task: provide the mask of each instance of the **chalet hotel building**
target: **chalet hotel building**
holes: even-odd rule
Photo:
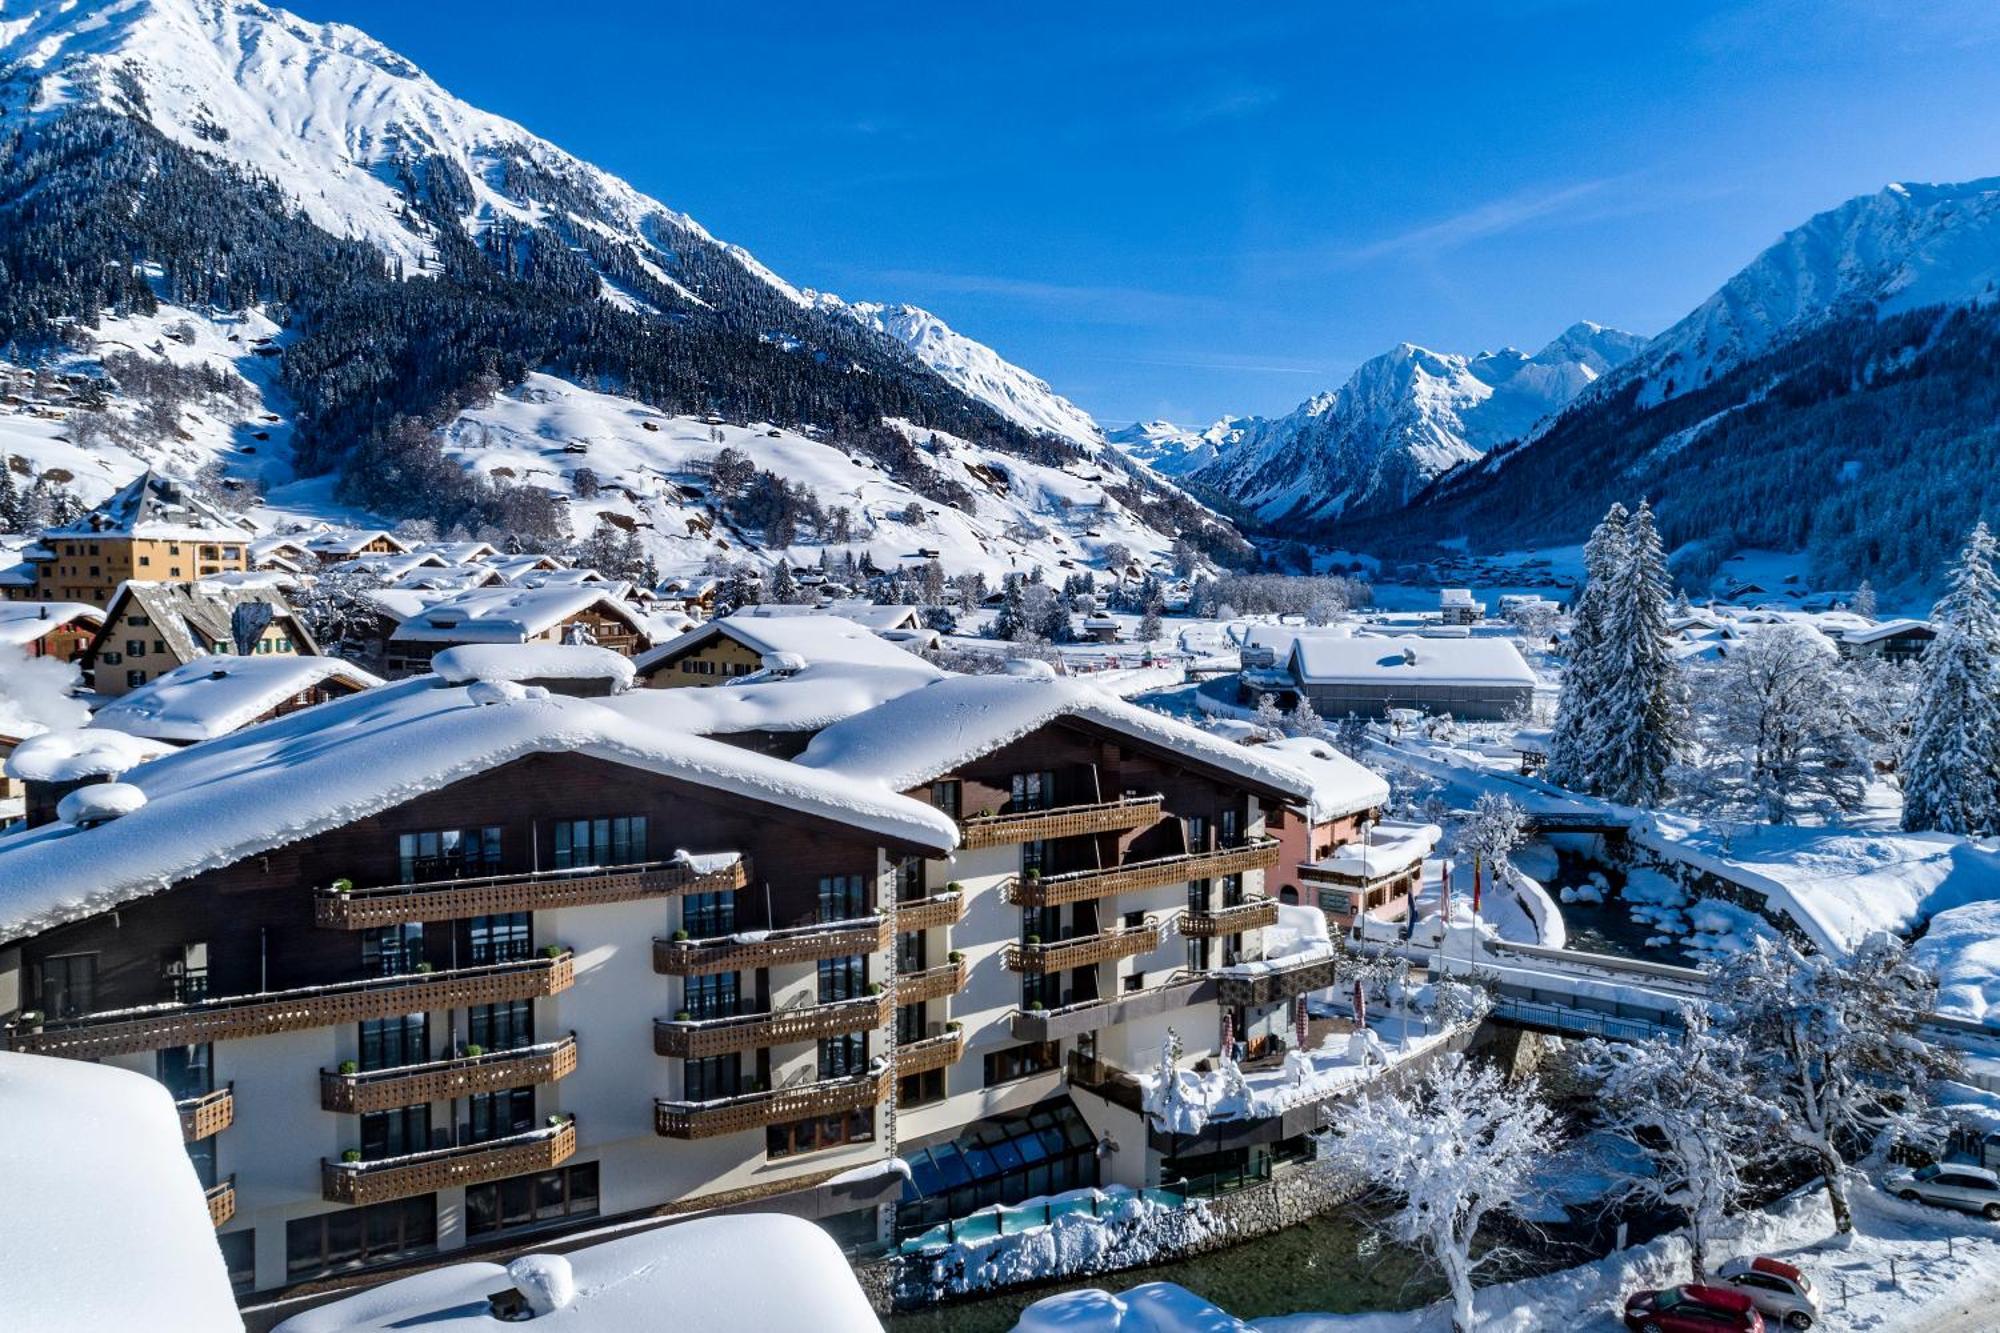
[[[1297,994],[1329,984],[1326,958],[1253,967],[1280,912],[1263,879],[1280,857],[1271,826],[1312,796],[1298,768],[1070,682],[1033,674],[974,677],[820,661],[724,689],[549,693],[545,649],[522,647],[469,683],[423,675],[315,706],[145,763],[109,781],[62,772],[60,736],[41,738],[44,823],[0,841],[0,1012],[11,1048],[137,1069],[171,1086],[238,1290],[266,1294],[457,1250],[504,1252],[586,1221],[748,1206],[805,1214],[857,1249],[973,1208],[1095,1182],[1141,1185],[1274,1151],[1300,1124],[1244,1125],[1196,1150],[1150,1131],[1132,1096],[1131,1071],[1155,1068],[1171,1028],[1188,1064],[1214,1054],[1224,1025],[1255,1046],[1283,1042]],[[922,1165],[911,1178],[879,1167],[892,1153]]]

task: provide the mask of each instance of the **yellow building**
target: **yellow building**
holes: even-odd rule
[[[78,521],[44,531],[38,543],[23,553],[35,570],[34,599],[108,605],[120,584],[129,581],[185,581],[248,568],[248,545],[254,534],[247,523],[199,499],[185,483],[149,470]]]

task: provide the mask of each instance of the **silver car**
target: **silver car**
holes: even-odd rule
[[[1749,1297],[1772,1328],[1806,1330],[1815,1326],[1820,1316],[1819,1293],[1809,1277],[1794,1265],[1764,1256],[1731,1258],[1718,1268],[1712,1285],[1731,1287]]]
[[[1899,1171],[1885,1178],[1885,1187],[1904,1200],[1919,1201],[1981,1214],[1989,1220],[2000,1221],[2000,1177],[1990,1170],[1968,1165],[1943,1163],[1929,1165],[1914,1171]]]

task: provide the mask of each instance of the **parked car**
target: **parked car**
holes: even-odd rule
[[[1899,1171],[1888,1176],[1884,1183],[1887,1189],[1906,1201],[1919,1201],[1981,1214],[1989,1220],[2000,1221],[2000,1178],[1993,1170],[1967,1165],[1942,1163],[1925,1166],[1915,1171]]]
[[[1770,1324],[1796,1330],[1811,1329],[1820,1319],[1820,1295],[1808,1276],[1795,1266],[1766,1256],[1732,1258],[1721,1265],[1716,1273],[1716,1285],[1733,1287],[1749,1297]]]
[[[1750,1296],[1731,1287],[1700,1284],[1689,1284],[1666,1289],[1636,1292],[1628,1298],[1623,1316],[1626,1327],[1639,1333],[1765,1333],[1766,1325]]]

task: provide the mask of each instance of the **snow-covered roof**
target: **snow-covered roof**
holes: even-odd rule
[[[831,615],[795,615],[761,616],[739,612],[698,625],[635,659],[635,665],[643,675],[656,665],[726,635],[761,655],[785,652],[794,653],[808,662],[842,662],[900,669],[919,659],[855,622]]]
[[[1913,619],[1896,619],[1859,629],[1846,630],[1841,636],[1842,642],[1850,644],[1866,644],[1909,633],[1935,634],[1935,629],[1928,621]]]
[[[1311,822],[1322,822],[1384,805],[1389,800],[1389,788],[1385,779],[1317,737],[1286,737],[1261,746],[1261,752],[1288,766],[1295,768],[1312,784],[1307,813]]]
[[[382,684],[380,678],[339,658],[325,656],[255,655],[212,655],[184,663],[103,706],[91,721],[92,729],[109,728],[127,734],[177,742],[202,741],[237,730],[294,696],[332,680],[357,690]]]
[[[489,543],[478,541],[427,542],[414,549],[421,551],[436,554],[448,564],[454,565],[475,563],[487,560],[499,553]]]
[[[642,629],[638,611],[608,596],[601,588],[563,586],[536,588],[508,586],[468,589],[429,603],[422,611],[403,619],[391,637],[397,641],[519,643],[548,631],[572,617],[592,608],[600,608]]]
[[[922,623],[920,608],[906,605],[879,605],[856,599],[846,599],[822,605],[762,604],[741,609],[734,615],[760,619],[789,616],[835,616],[879,633],[892,630],[920,628]]]
[[[1440,590],[1440,605],[1444,607],[1473,607],[1479,605],[1474,600],[1470,589],[1462,588],[1445,588]]]
[[[80,621],[93,631],[103,623],[103,612],[94,606],[73,602],[0,602],[0,645],[22,646],[36,642],[73,621]]]
[[[5,1324],[18,1330],[145,1329],[171,1333],[214,1333],[242,1328],[199,1179],[183,1145],[179,1118],[165,1085],[135,1072],[62,1058],[0,1052],[0,1122],[8,1127],[7,1182],[19,1205],[0,1212],[0,1250],[9,1256],[5,1286]]]
[[[277,1333],[362,1333],[420,1329],[427,1333],[484,1333],[512,1326],[491,1317],[489,1297],[526,1282],[569,1297],[528,1322],[559,1333],[619,1333],[668,1325],[693,1330],[755,1329],[765,1333],[880,1333],[881,1326],[850,1267],[830,1235],[809,1221],[780,1213],[705,1217],[568,1251],[561,1256],[531,1255],[507,1267],[484,1261],[461,1262],[393,1281],[299,1314],[278,1326]]]
[[[308,550],[320,555],[339,555],[360,553],[364,547],[378,540],[385,541],[397,552],[407,552],[408,546],[385,530],[357,528],[337,528],[318,533],[308,538],[305,544]]]
[[[1312,863],[1315,868],[1365,881],[1371,881],[1406,870],[1432,852],[1443,834],[1438,825],[1383,821],[1371,828],[1364,839],[1343,843],[1329,856]]]
[[[815,732],[942,678],[943,672],[918,658],[908,657],[907,665],[893,668],[863,666],[842,662],[811,663],[782,679],[738,678],[716,689],[649,689],[632,691],[601,702],[606,706],[662,728],[701,736],[754,732]]]
[[[474,644],[457,646],[435,655],[431,670],[450,684],[466,684],[473,681],[610,680],[621,690],[634,679],[632,660],[608,649],[589,645],[522,644]]]
[[[4,771],[8,777],[31,782],[64,783],[99,777],[116,776],[169,751],[171,747],[160,741],[110,729],[85,727],[46,731],[23,741],[7,758]]]
[[[839,823],[897,843],[944,851],[957,844],[956,825],[929,806],[840,777],[698,736],[645,726],[596,702],[485,682],[456,687],[426,675],[371,689],[163,756],[122,775],[148,796],[144,808],[88,831],[53,823],[0,838],[0,939],[20,937],[169,887],[178,881],[355,821],[529,754],[573,752]],[[17,747],[9,768],[19,766],[23,752],[52,739],[53,733]],[[105,731],[76,733],[94,739],[119,735]]]
[[[1291,661],[1295,675],[1304,684],[1355,684],[1395,686],[1471,685],[1478,686],[1534,686],[1536,676],[1511,641],[1504,638],[1360,637],[1299,631],[1293,640]]]
[[[238,606],[268,605],[273,619],[285,619],[301,652],[317,653],[317,646],[280,591],[270,586],[237,586],[184,581],[180,582],[125,582],[116,591],[106,612],[107,620],[117,619],[127,610],[126,602],[135,603],[148,617],[153,634],[166,642],[173,655],[184,661],[207,654],[216,642],[234,647],[234,615]]]
[[[228,514],[198,497],[187,483],[148,469],[85,515],[69,524],[44,530],[43,539],[120,536],[174,541],[248,543],[255,533],[247,521]]]
[[[1069,718],[1101,726],[1134,741],[1173,750],[1183,762],[1206,765],[1263,790],[1302,800],[1310,796],[1311,783],[1294,767],[1260,754],[1258,749],[1226,742],[1183,722],[1137,706],[1081,682],[1067,679],[1003,676],[949,676],[819,732],[798,762],[898,791],[914,788],[1059,719]]]

